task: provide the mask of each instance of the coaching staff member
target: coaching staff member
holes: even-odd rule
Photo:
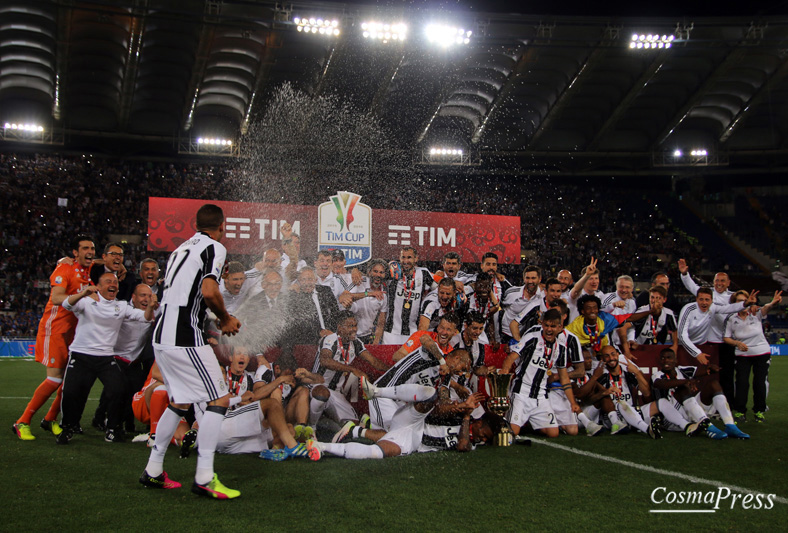
[[[69,359],[63,382],[62,413],[62,432],[57,438],[57,444],[68,444],[78,426],[90,391],[96,379],[100,379],[107,394],[107,419],[105,441],[112,442],[122,440],[120,429],[122,398],[126,385],[125,379],[115,360],[115,346],[123,321],[130,320],[153,322],[155,302],[144,311],[132,307],[128,302],[116,299],[118,291],[118,280],[114,273],[108,272],[101,275],[98,285],[89,286],[77,294],[68,297],[62,304],[65,309],[74,313],[79,318],[74,338],[69,348]]]
[[[219,499],[231,499],[239,496],[241,492],[222,486],[213,470],[214,454],[220,434],[222,421],[229,405],[228,389],[219,364],[211,347],[206,344],[200,326],[205,322],[206,306],[216,315],[223,334],[234,335],[239,331],[241,323],[227,312],[219,286],[226,255],[225,247],[219,243],[226,231],[222,209],[212,204],[204,204],[196,214],[197,233],[178,247],[170,256],[166,269],[161,313],[153,334],[153,344],[155,357],[169,391],[170,404],[158,423],[155,441],[145,470],[140,478],[142,485],[157,488],[179,488],[180,484],[169,479],[163,469],[164,454],[181,418],[192,403],[207,402],[208,406],[201,421],[196,444],[198,448],[197,468],[192,490],[196,494]]]

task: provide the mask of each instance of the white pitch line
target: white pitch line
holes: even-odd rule
[[[0,400],[28,400],[32,397],[28,396],[22,397],[6,397],[2,396],[4,397],[0,397]],[[98,398],[89,398],[86,400],[91,401],[97,401],[100,399]]]
[[[726,487],[733,491],[745,494],[767,495],[767,493],[717,481],[661,469],[624,460],[578,449],[541,439],[533,438],[532,442],[568,452],[641,470],[661,475],[682,479],[692,483],[709,485],[716,488],[721,487]],[[788,499],[774,495],[776,496],[772,500],[784,504],[788,504]]]

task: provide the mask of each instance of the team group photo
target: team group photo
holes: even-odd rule
[[[549,531],[577,526],[592,530],[778,530],[788,514],[788,485],[783,474],[788,440],[788,298],[788,203],[783,42],[788,36],[788,19],[780,6],[722,8],[714,15],[669,2],[659,10],[571,4],[560,14],[554,5],[506,6],[494,1],[400,7],[351,3],[194,2],[179,4],[117,1],[73,4],[9,1],[0,30],[0,181],[5,207],[0,232],[0,396],[8,530],[124,531],[153,526],[221,531],[255,527],[279,531],[375,529]]]

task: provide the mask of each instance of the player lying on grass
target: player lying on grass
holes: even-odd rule
[[[460,374],[456,365],[460,365],[460,360],[455,353],[463,353],[465,358],[469,357],[466,350],[453,350],[450,341],[457,332],[459,325],[459,317],[453,313],[447,313],[441,318],[436,332],[418,332],[412,335],[394,355],[395,365],[385,372],[374,384],[379,387],[392,387],[407,384],[418,384],[433,387],[437,385],[440,375],[448,373]],[[372,428],[387,430],[395,412],[402,404],[396,400],[384,397],[379,397],[369,401],[369,406]],[[452,381],[451,386],[458,386],[456,381]]]
[[[375,441],[373,445],[353,442],[324,443],[313,440],[308,441],[307,445],[311,459],[319,460],[324,453],[350,459],[379,459],[411,454],[420,451],[427,416],[436,409],[444,408],[445,414],[456,413],[469,413],[479,405],[479,394],[471,395],[462,403],[446,402],[447,394],[443,393],[444,401],[434,387],[420,384],[406,384],[389,387],[378,387],[372,384],[365,378],[361,378],[361,385],[365,399],[386,398],[396,401],[399,406],[390,422],[389,431],[361,429],[357,436]],[[468,433],[459,435],[457,446],[465,451],[469,450],[470,436],[470,421],[462,425]],[[468,372],[470,365],[470,359],[466,351],[461,355],[462,367],[457,367],[457,372]],[[488,433],[479,429],[480,438],[489,438]],[[443,385],[448,386],[448,376],[444,376]]]
[[[735,425],[730,409],[716,375],[720,368],[712,364],[696,366],[678,366],[676,354],[670,349],[663,349],[660,355],[661,370],[652,376],[655,395],[670,402],[684,417],[699,424],[698,432],[704,431],[711,438],[717,440],[725,439],[729,436],[741,439],[750,439],[749,435],[744,433]],[[711,423],[709,415],[718,412],[726,426],[723,432]]]

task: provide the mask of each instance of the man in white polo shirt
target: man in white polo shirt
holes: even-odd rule
[[[118,281],[115,273],[107,272],[100,276],[98,286],[90,286],[65,300],[62,306],[79,317],[74,339],[69,348],[70,356],[63,383],[62,416],[63,431],[56,439],[57,444],[68,444],[79,424],[90,391],[96,378],[100,379],[107,393],[107,419],[105,439],[108,443],[122,440],[120,425],[122,394],[125,389],[125,379],[115,360],[115,346],[123,321],[131,320],[152,322],[155,305],[149,305],[145,311],[133,308],[128,302],[115,299],[118,292]]]

